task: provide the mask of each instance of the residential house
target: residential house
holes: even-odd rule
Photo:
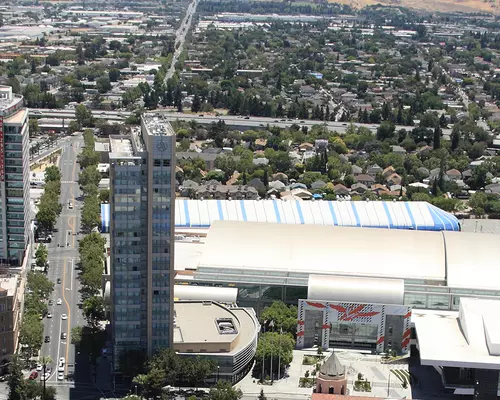
[[[446,175],[451,179],[449,180],[455,181],[460,180],[462,176],[461,172],[456,169],[451,169],[447,171],[446,170]]]
[[[321,189],[326,186],[326,184],[325,182],[321,180],[317,180],[311,184],[311,189],[316,190]]]
[[[368,190],[368,187],[362,183],[356,183],[351,186],[351,193],[363,194],[364,193]]]
[[[246,199],[255,200],[259,198],[258,191],[253,187],[246,185],[234,185],[230,186],[224,185],[218,184],[220,185],[203,185],[199,187],[196,191],[196,198],[199,199],[201,198],[206,199],[227,199],[229,198],[238,200],[239,199]]]
[[[373,165],[368,167],[366,172],[367,174],[372,176],[375,177],[378,173],[382,173],[383,169],[379,166],[376,164]]]
[[[406,154],[406,150],[402,147],[397,145],[392,145],[391,148],[393,153],[399,154],[402,155]]]
[[[297,188],[290,191],[289,194],[295,197],[297,197],[303,200],[310,200],[313,196],[309,191],[301,188]]]
[[[191,198],[195,197],[198,189],[200,185],[196,182],[188,179],[184,181],[180,187],[180,193],[181,197],[187,197]]]
[[[319,139],[315,140],[315,147],[316,151],[320,151],[326,149],[327,149],[328,145],[328,140],[326,139]]]
[[[266,190],[266,188],[262,181],[258,178],[253,178],[255,179],[250,180],[247,185],[254,188],[258,191],[262,191]]]
[[[397,172],[393,166],[389,166],[382,171],[382,175],[385,179],[386,178],[391,175]]]
[[[267,145],[267,139],[259,138],[257,139],[256,139],[254,143],[255,145],[255,149],[258,150],[265,150]]]
[[[299,151],[305,152],[306,151],[310,151],[314,150],[314,145],[310,143],[306,142],[301,144],[298,146]]]
[[[345,196],[350,194],[350,190],[345,186],[341,184],[338,184],[334,186],[334,193],[337,195]]]
[[[378,196],[382,195],[383,194],[388,194],[389,192],[388,188],[386,186],[379,184],[375,184],[369,189]]]
[[[272,177],[273,180],[278,180],[286,184],[287,182],[288,184],[288,177],[285,173],[279,172],[276,173],[272,175]]]
[[[362,168],[354,164],[351,167],[351,172],[352,174],[355,178],[363,173],[363,172]]]
[[[386,180],[387,184],[392,186],[393,185],[400,185],[402,181],[402,177],[396,173],[395,173],[386,178]]]
[[[265,166],[269,164],[269,159],[265,158],[266,157],[262,157],[260,158],[256,158],[252,160],[253,165],[258,166]]]
[[[365,185],[368,187],[375,183],[375,180],[373,176],[366,174],[361,174],[356,177],[356,181]]]

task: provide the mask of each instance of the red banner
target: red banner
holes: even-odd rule
[[[4,117],[0,116],[0,182],[4,182],[5,178],[5,169],[4,150],[4,137],[3,122],[3,118]]]

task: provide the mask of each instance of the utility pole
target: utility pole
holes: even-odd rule
[[[387,396],[389,399],[390,395],[390,387],[391,373],[391,369],[389,368],[388,386],[387,387]]]
[[[44,363],[43,366],[43,378],[42,376],[43,382],[43,389],[42,400],[45,400],[46,398],[46,375],[45,377],[46,371],[46,363]]]

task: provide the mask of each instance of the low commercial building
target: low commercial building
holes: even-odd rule
[[[200,357],[212,359],[218,365],[209,379],[215,381],[222,379],[235,383],[243,378],[249,371],[252,366],[257,347],[257,342],[260,326],[253,308],[230,307],[211,301],[177,301],[174,305],[174,350],[181,355],[187,357]]]
[[[361,348],[380,353],[392,350],[403,354],[409,352],[411,328],[411,308],[404,305],[404,282],[400,279],[387,279],[352,277],[336,277],[316,275],[310,275],[307,300],[303,299],[299,300],[297,331],[297,348],[309,348],[315,345],[319,345],[323,348]]]
[[[19,275],[11,276],[7,275],[0,275],[0,374],[6,373],[6,364],[10,361],[18,346],[19,333],[21,322],[21,307],[24,287],[21,287],[22,283]]]
[[[497,319],[497,315],[500,304],[500,300],[489,300],[483,299],[461,299],[459,312],[441,313],[415,311],[413,318],[416,334],[416,346],[422,365],[433,366],[441,375],[444,387],[449,390],[453,390],[456,395],[471,396],[475,399],[497,399],[500,395],[500,326]]]

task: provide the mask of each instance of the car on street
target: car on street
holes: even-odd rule
[[[57,284],[60,284],[61,282],[61,278],[57,278]]]
[[[67,334],[64,332],[62,333],[61,334],[61,339],[64,340],[67,338]]]
[[[63,357],[62,356],[59,360],[59,364],[65,364],[65,358]]]
[[[51,306],[53,305],[53,301],[51,298],[48,302],[48,305]]]
[[[67,315],[66,314],[62,314],[61,317],[62,320],[66,320],[67,319]]]
[[[59,372],[57,376],[57,379],[60,380],[64,380],[64,372]]]
[[[60,299],[61,298],[57,299],[57,305],[61,305],[62,304],[62,300]]]
[[[64,364],[60,363],[58,367],[58,371],[59,373],[64,372],[65,366],[64,368]]]
[[[47,318],[52,318],[52,314],[50,312],[47,314]]]
[[[45,341],[44,339],[45,343],[50,343],[50,336],[45,336]]]
[[[36,371],[32,371],[29,377],[29,380],[35,380],[38,376],[38,372]]]
[[[43,367],[43,365],[41,364],[37,364],[36,369],[36,371],[40,371],[38,372],[42,371]]]

